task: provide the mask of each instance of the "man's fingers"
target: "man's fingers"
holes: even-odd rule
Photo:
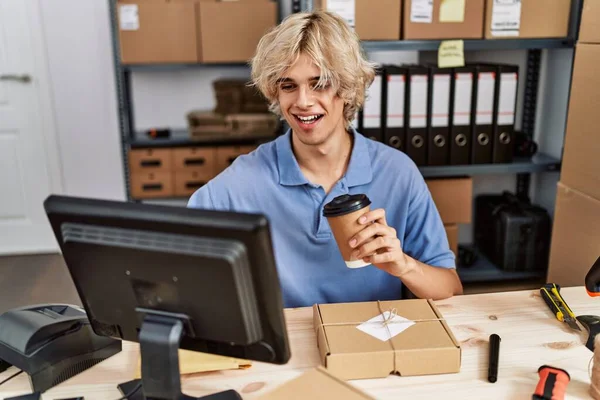
[[[362,230],[349,240],[349,245],[352,247],[358,247],[372,238],[376,236],[393,236],[392,233],[396,233],[390,227],[382,225],[378,223],[373,223]]]
[[[377,209],[369,211],[359,218],[358,222],[361,224],[366,225],[375,222],[377,222],[383,225],[387,225],[387,223],[385,217],[385,210],[380,208],[381,209]]]

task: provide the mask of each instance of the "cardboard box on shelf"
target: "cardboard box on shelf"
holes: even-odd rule
[[[316,0],[314,3],[314,9],[321,9],[335,12],[341,16],[353,27],[361,40],[399,40],[401,36],[401,0],[380,0],[376,1],[368,0],[356,0],[347,2],[343,2],[327,0]]]
[[[569,104],[563,158],[561,170],[561,182],[567,186],[589,195],[600,200],[600,115],[598,111],[600,107],[600,75],[597,70],[600,63],[600,45],[594,44],[578,44],[576,48],[570,99]]]
[[[322,367],[317,367],[302,374],[298,377],[279,386],[260,397],[259,400],[332,400],[336,399],[351,400],[375,400],[351,384],[344,381],[332,374]]]
[[[485,39],[535,38],[559,38],[568,36],[569,19],[571,6],[571,0],[538,0],[514,1],[487,0],[486,4],[485,31]]]
[[[600,44],[600,1],[596,0],[586,0],[583,4],[582,14],[578,42],[581,43],[593,43]]]
[[[160,171],[162,172],[132,173],[130,176],[131,196],[136,199],[168,197],[173,196],[174,192],[173,187],[173,175],[171,171]]]
[[[454,256],[458,256],[458,226],[455,224],[446,224],[444,225],[449,244],[450,250],[456,255]]]
[[[322,363],[332,373],[344,380],[374,378],[383,378],[393,373],[405,376],[453,373],[459,372],[461,363],[461,349],[459,344],[434,303],[428,300],[416,299],[412,300],[326,304],[313,305],[314,327],[317,334],[317,341]]]
[[[172,153],[171,149],[155,149],[149,148],[147,149],[133,149],[129,151],[129,167],[132,174],[138,173],[159,172],[167,172],[172,170]]]
[[[126,64],[161,63],[193,63],[198,61],[197,12],[197,3],[193,1],[177,0],[173,1],[161,0],[147,0],[143,1],[127,0],[119,0],[116,7],[117,28],[119,36],[121,61]]]
[[[556,283],[563,286],[580,286],[584,284],[586,274],[600,255],[600,200],[573,189],[561,183],[558,183],[556,202],[547,281]]]
[[[233,62],[246,62],[253,57],[260,39],[270,28],[276,26],[278,17],[278,8],[276,2],[268,0],[243,0],[231,1],[201,0],[199,4],[198,13],[200,45],[200,54],[199,61],[206,63]]]
[[[408,40],[433,39],[481,39],[483,35],[484,7],[484,0],[464,0],[464,9],[460,7],[463,3],[459,1],[435,0],[431,3],[426,0],[404,0],[404,9],[402,25],[403,39]]]
[[[466,224],[471,223],[472,219],[473,195],[472,178],[468,177],[466,178],[445,178],[427,179],[426,182],[434,202],[444,224]]]

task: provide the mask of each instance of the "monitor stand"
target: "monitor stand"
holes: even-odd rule
[[[141,378],[119,384],[118,387],[123,396],[128,395],[127,400],[185,400],[189,399],[216,400],[242,400],[241,396],[234,390],[229,390],[211,395],[198,398],[185,395],[181,390],[181,384],[178,353],[180,341],[185,328],[192,329],[187,315],[163,312],[141,308],[136,311],[145,315],[139,336],[141,359]],[[140,384],[142,386],[135,390]]]

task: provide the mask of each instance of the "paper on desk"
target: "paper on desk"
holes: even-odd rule
[[[465,8],[465,0],[442,0],[440,8],[439,22],[464,22]]]
[[[395,314],[390,318],[391,311],[385,311],[385,312],[374,317],[360,325],[357,326],[358,329],[382,341],[386,341],[396,336],[415,324],[413,321]],[[386,326],[383,322],[389,320]]]
[[[441,42],[438,51],[438,67],[441,68],[458,67],[462,67],[465,65],[464,54],[464,44],[463,40],[447,40]]]
[[[251,361],[221,356],[207,353],[202,353],[179,349],[180,375],[187,375],[202,372],[237,369],[246,369],[251,367]],[[137,366],[135,378],[141,378],[141,357],[139,357]]]

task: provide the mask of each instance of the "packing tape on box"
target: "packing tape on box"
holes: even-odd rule
[[[365,324],[378,324],[386,327],[390,339],[387,340],[390,344],[392,351],[394,355],[393,362],[394,371],[397,371],[397,353],[392,340],[394,336],[390,330],[389,326],[393,324],[405,324],[408,322],[404,320],[398,321],[394,321],[394,318],[398,315],[396,308],[389,308],[387,318],[379,300],[377,300],[377,307],[383,319],[382,321],[375,321],[349,322],[327,323],[320,323],[317,329],[323,329],[326,336],[325,329],[326,326],[357,326]],[[413,323],[424,322],[438,322],[447,321],[443,318],[429,318],[425,319],[408,320]]]

